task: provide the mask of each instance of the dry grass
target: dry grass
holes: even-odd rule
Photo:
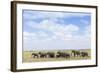
[[[38,53],[40,51],[23,51],[23,62],[38,62],[51,61],[59,61],[68,60],[66,61],[73,60],[82,60],[91,59],[91,49],[82,49],[78,51],[87,52],[89,56],[87,57],[72,57],[72,56],[69,58],[32,58],[31,54],[34,53]],[[45,50],[41,50],[41,52],[54,52],[57,53],[55,52],[59,51],[65,52],[71,54],[71,51],[73,50],[49,50],[51,51]]]

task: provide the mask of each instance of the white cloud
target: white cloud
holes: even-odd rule
[[[37,34],[36,33],[32,33],[24,31],[23,34],[23,39],[26,40],[37,39]]]
[[[34,33],[25,32],[24,30],[23,35],[26,36],[36,36],[36,34]]]
[[[46,33],[42,31],[34,32],[28,32],[24,31],[23,34],[24,41],[25,40],[39,40],[37,41],[42,40],[44,40],[42,41],[50,39],[49,35]]]
[[[45,19],[43,20],[39,23],[34,22],[34,21],[30,22],[26,22],[28,23],[26,24],[34,30],[35,29],[40,30],[42,31],[28,32],[24,31],[23,33],[24,37],[24,46],[25,50],[32,50],[33,48],[36,49],[72,49],[70,48],[75,49],[83,49],[90,48],[91,44],[90,33],[91,35],[91,27],[90,25],[85,27],[83,31],[78,25],[72,24],[61,24],[57,23],[50,19]],[[51,14],[49,16],[49,12],[48,14],[43,13],[45,14],[41,14],[39,15],[37,16],[36,17],[36,18],[40,17],[40,15],[44,17],[44,18],[55,17],[55,18],[58,17],[62,17],[66,16],[64,14],[62,15],[63,14],[56,15],[59,13],[55,13],[55,15]],[[71,13],[67,16],[70,17],[75,15],[71,15],[74,13],[71,14]],[[79,16],[83,16],[82,15],[79,14]],[[80,31],[82,31],[81,33],[80,35]],[[78,14],[76,15],[75,13],[76,17]],[[84,17],[85,15],[83,14]],[[48,32],[45,32],[46,31]]]
[[[83,33],[83,35],[77,34],[77,32],[78,34],[80,30],[81,30],[79,26],[72,24],[59,24],[49,20],[43,20],[43,21],[39,23],[34,23],[33,21],[33,25],[31,21],[31,24],[28,25],[32,28],[34,29],[32,30],[36,29],[40,29],[41,31],[29,33],[27,32],[28,33],[24,32],[25,37],[26,36],[28,36],[28,35],[32,37],[36,37],[36,38],[40,39],[44,37],[46,37],[42,40],[51,39],[59,39],[63,40],[61,39],[66,40],[72,39],[75,38],[73,39],[77,38],[81,38],[79,39],[90,37],[91,27],[90,29],[91,26],[90,25],[85,27]],[[52,33],[51,37],[50,35],[49,37],[49,33]],[[48,33],[44,32],[46,31],[50,32]]]
[[[64,39],[70,37],[72,37],[73,36],[74,38],[74,35],[76,32],[77,34],[80,29],[79,27],[73,24],[59,24],[49,20],[43,20],[42,22],[38,24],[34,24],[33,22],[33,24],[29,24],[30,27],[34,29],[39,29],[43,32],[37,32],[40,33],[41,37],[43,36],[47,36],[50,38],[52,38],[53,37],[54,40],[54,35],[55,36],[60,38],[58,39]],[[50,37],[48,35],[48,33],[44,33],[42,30],[48,31],[53,34],[52,37]],[[39,36],[39,35],[40,34],[36,35]],[[45,39],[46,39],[46,38],[45,37]],[[56,38],[55,37],[55,39],[56,39]]]

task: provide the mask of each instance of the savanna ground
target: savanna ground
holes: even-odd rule
[[[69,58],[55,58],[57,57],[51,58],[34,58],[32,57],[32,53],[36,53],[41,52],[45,53],[48,52],[52,52],[57,53],[55,52],[59,51],[71,54],[72,50],[48,50],[50,51],[46,50],[42,50],[32,51],[23,51],[23,59],[22,57],[23,62],[27,62],[25,63],[30,62],[38,62],[51,61],[58,61],[71,60],[84,60],[91,59],[91,49],[81,49],[77,51],[83,52],[87,52],[88,54],[88,56],[86,57],[80,57],[82,56],[76,57],[72,56]]]

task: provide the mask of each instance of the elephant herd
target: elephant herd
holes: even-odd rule
[[[89,56],[88,52],[81,52],[76,50],[72,50],[71,56],[72,55],[75,57],[82,56],[80,57],[85,57]]]
[[[88,55],[89,57],[88,52],[81,52],[76,50],[72,50],[71,53],[64,52],[60,51],[54,52],[41,52],[33,53],[31,54],[32,58],[64,58],[77,57],[88,57]]]

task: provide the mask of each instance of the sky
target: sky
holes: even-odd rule
[[[47,11],[31,10],[23,10],[23,17],[22,15],[23,23],[23,46],[24,50],[50,50],[67,49],[87,49],[91,48],[91,13],[69,12],[65,11],[67,12],[61,11]]]

